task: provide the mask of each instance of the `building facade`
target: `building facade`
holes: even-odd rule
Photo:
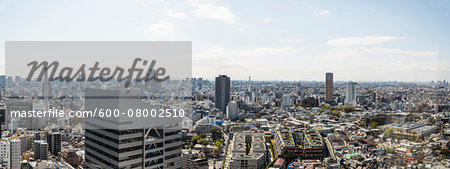
[[[226,107],[230,101],[230,78],[225,75],[219,75],[219,76],[215,78],[215,107],[222,111],[222,112],[226,112]]]
[[[348,106],[350,106],[355,107],[356,105],[356,99],[357,95],[356,84],[355,82],[350,81],[347,83],[346,96],[345,105]]]
[[[334,102],[333,101],[333,89],[334,91],[333,82],[333,73],[326,73],[325,86],[325,102],[330,103]]]

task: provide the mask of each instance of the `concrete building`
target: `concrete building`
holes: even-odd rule
[[[285,94],[287,95],[283,95],[282,98],[281,102],[281,106],[283,110],[288,110],[290,107],[292,103],[291,96],[290,94]]]
[[[325,102],[330,103],[334,102],[333,101],[333,89],[334,91],[333,82],[333,73],[326,73],[325,86]]]
[[[407,164],[416,164],[421,163],[424,158],[425,154],[421,149],[416,148],[412,148],[408,147],[409,148],[400,147],[402,148],[397,148],[395,151],[396,154],[401,157],[402,160]]]
[[[15,138],[11,138],[10,141],[10,163],[11,169],[20,169],[21,167],[21,157],[22,159],[21,152],[21,141],[19,139]]]
[[[207,135],[211,133],[211,129],[215,128],[219,128],[218,127],[216,124],[216,117],[213,115],[210,115],[206,116],[202,119],[196,122],[196,123],[192,129],[192,132],[197,134],[200,135]]]
[[[237,103],[235,101],[231,101],[226,108],[226,114],[227,112],[226,117],[230,120],[232,121],[236,120],[237,116],[238,116],[239,110]]]
[[[198,156],[199,150],[183,150],[182,155],[182,160],[183,158],[182,164],[182,168],[185,169],[208,169],[208,162],[206,158],[201,158]]]
[[[49,151],[51,155],[58,156],[58,154],[61,150],[61,133],[57,132],[50,132],[52,133],[47,133],[47,142],[49,147]]]
[[[10,168],[10,149],[10,144],[9,140],[5,139],[1,139],[0,142],[0,164],[3,164],[2,167],[9,168]]]
[[[233,139],[232,156],[230,162],[230,168],[237,169],[264,169],[266,165],[268,160],[264,134],[262,133],[239,132],[234,134]]]
[[[222,112],[226,112],[226,107],[230,101],[230,78],[225,75],[219,75],[219,76],[215,78],[215,107],[222,111]]]
[[[39,160],[37,159],[43,160],[47,160],[48,158],[48,143],[43,140],[35,140],[33,143],[33,145],[34,159]]]
[[[26,152],[32,148],[32,142],[31,135],[30,135],[26,133],[20,136],[19,137],[19,138],[21,142],[21,152],[22,154]]]
[[[355,82],[350,81],[347,83],[346,96],[345,105],[348,106],[350,106],[355,107],[356,105],[356,99],[357,95],[356,84]]]
[[[416,123],[412,122],[408,122],[406,123],[392,124],[381,126],[380,128],[384,129],[391,128],[393,129],[393,134],[402,138],[413,139],[417,138],[418,137],[427,137],[439,131],[439,128],[435,126],[429,126],[425,124]]]
[[[101,118],[90,118],[86,120],[86,128],[85,136],[86,142],[85,153],[85,168],[155,168],[176,169],[181,168],[182,162],[181,156],[182,140],[181,128],[177,125],[181,122],[181,118],[172,118],[118,118],[114,120],[108,120]],[[125,112],[130,109],[146,108],[147,109],[161,109],[162,107],[144,102],[137,97],[130,96],[117,91],[93,89],[87,89],[85,93],[86,97],[86,110],[92,110],[98,107],[107,106],[110,108],[119,110]]]
[[[278,155],[281,155],[283,151],[290,151],[295,157],[299,157],[303,159],[319,159],[325,157],[325,145],[322,137],[318,131],[312,130],[305,130],[301,131],[288,131],[284,132],[278,131],[275,136],[276,152],[277,150]]]

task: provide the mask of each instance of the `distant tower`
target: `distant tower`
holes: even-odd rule
[[[292,103],[291,99],[291,95],[289,94],[285,95],[283,95],[282,98],[281,105],[283,110],[289,110],[290,107]]]
[[[45,67],[45,75],[44,79],[43,90],[44,102],[45,106],[44,110],[46,110],[47,111],[49,107],[48,106],[48,101],[50,86],[49,87],[48,72],[48,67]]]
[[[225,75],[219,75],[219,76],[215,78],[215,107],[222,111],[222,112],[226,112],[226,107],[228,104],[230,100],[230,78]]]
[[[357,97],[356,90],[356,83],[351,81],[349,81],[347,85],[346,96],[345,104],[348,106],[354,106],[352,107],[356,106],[356,95]]]
[[[251,76],[249,76],[248,87],[248,91],[251,92]]]
[[[330,103],[333,101],[333,73],[326,73],[325,91],[325,102]]]

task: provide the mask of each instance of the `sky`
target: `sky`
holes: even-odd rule
[[[333,72],[335,81],[425,81],[450,80],[450,1],[418,1],[414,0],[384,1],[367,1],[350,0],[346,1],[288,0],[277,1],[273,0],[161,0],[74,0],[70,1],[42,0],[37,1],[9,0],[0,0],[0,47],[0,74],[4,74],[5,60],[4,41],[192,41],[192,76],[211,79],[220,74],[228,75],[233,80],[247,80],[249,75],[255,80],[314,81],[324,81],[326,72]]]

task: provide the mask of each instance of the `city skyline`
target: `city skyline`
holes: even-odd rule
[[[280,1],[258,0],[183,0],[179,1],[157,0],[85,0],[51,1],[0,0],[0,63],[0,169],[31,169],[46,168],[69,169],[99,168],[112,169],[308,169],[360,169],[367,168],[450,169],[450,47],[450,1],[440,0],[422,1],[418,0],[380,1],[284,0]]]
[[[4,41],[22,40],[103,41],[117,40],[124,41],[193,41],[192,71],[194,76],[212,80],[217,74],[226,74],[238,80],[246,80],[250,73],[253,80],[270,80],[293,81],[297,80],[322,81],[324,72],[335,72],[335,81],[426,81],[450,79],[450,50],[444,47],[450,45],[447,38],[449,34],[448,26],[450,3],[443,1],[404,1],[390,2],[386,1],[368,2],[354,1],[350,3],[305,1],[292,1],[257,3],[253,1],[242,2],[232,1],[201,1],[191,0],[178,2],[137,0],[117,2],[105,6],[105,1],[92,2],[88,1],[56,2],[49,3],[41,2],[22,3],[18,1],[1,1],[0,6],[0,18],[5,22],[1,22],[0,45],[4,45]],[[4,60],[4,48],[0,48],[0,60]],[[4,74],[4,62],[0,62],[0,74]],[[101,13],[97,12],[98,7],[103,9]],[[246,6],[252,6],[252,10],[247,10]],[[282,13],[275,9],[283,9]]]

